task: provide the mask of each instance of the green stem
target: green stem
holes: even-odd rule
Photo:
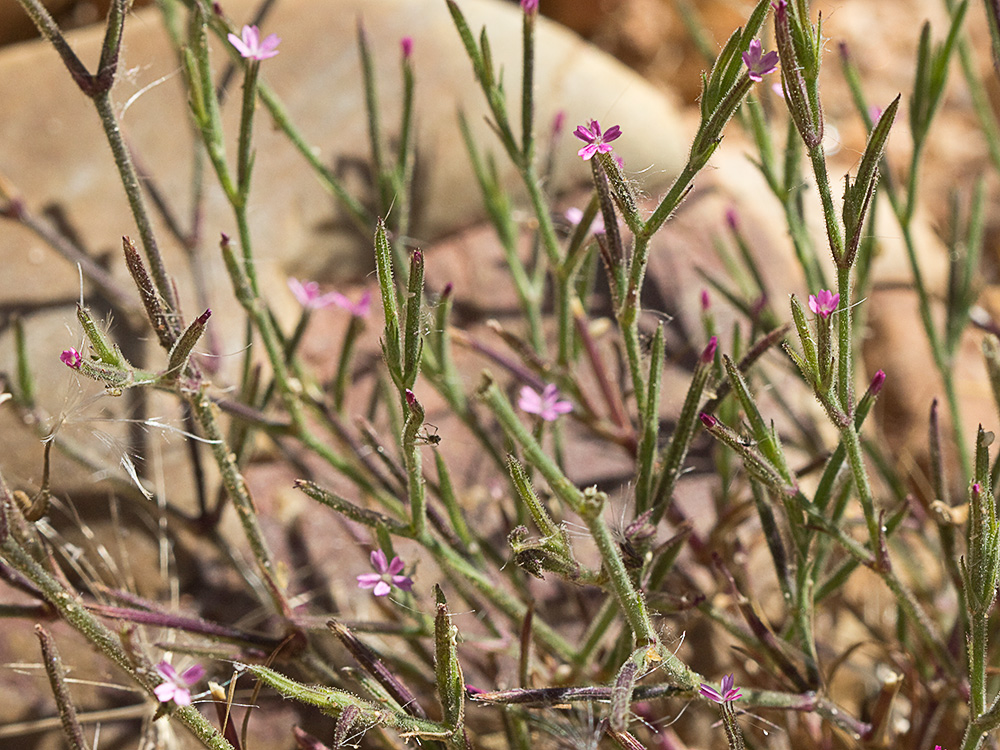
[[[840,224],[834,204],[822,144],[820,144],[808,150],[821,199],[827,235],[834,262],[839,264],[844,254],[844,242]]]

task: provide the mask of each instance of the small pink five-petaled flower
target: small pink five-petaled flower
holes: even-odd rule
[[[274,57],[279,53],[277,47],[281,40],[276,34],[270,34],[261,42],[259,28],[255,25],[243,25],[240,38],[232,33],[227,34],[229,41],[238,51],[243,58],[259,61]]]
[[[371,552],[370,559],[371,565],[378,572],[359,575],[357,577],[357,584],[359,588],[367,589],[371,588],[375,596],[381,597],[389,594],[393,586],[409,592],[412,588],[413,582],[411,578],[401,574],[405,564],[400,557],[394,556],[390,563],[383,551],[379,549]]]
[[[809,296],[808,303],[810,310],[824,319],[828,318],[836,310],[839,303],[840,295],[829,290],[820,290],[817,294]]]
[[[763,54],[761,42],[755,39],[750,42],[748,51],[742,54],[742,58],[748,70],[748,77],[755,82],[761,82],[764,75],[770,74],[776,70],[779,59],[779,54],[775,50]]]
[[[622,135],[619,125],[613,126],[603,133],[598,120],[590,120],[588,126],[580,125],[574,131],[574,135],[587,144],[578,151],[578,155],[585,160],[590,160],[596,153],[610,153],[613,147],[608,144]]]
[[[735,682],[733,673],[723,677],[721,688],[721,693],[716,691],[714,688],[707,684],[702,684],[699,692],[704,696],[716,702],[721,704],[733,701],[741,697],[742,693],[734,685]]]
[[[179,706],[189,706],[192,700],[190,688],[202,679],[205,674],[205,670],[200,664],[196,664],[189,668],[179,675],[171,664],[162,660],[156,667],[157,671],[166,681],[153,689],[157,699],[164,704],[172,700]]]
[[[546,421],[554,421],[562,414],[571,412],[573,408],[571,402],[559,400],[559,392],[556,385],[551,383],[545,386],[541,394],[528,386],[523,386],[520,391],[518,405],[525,412],[537,415]]]

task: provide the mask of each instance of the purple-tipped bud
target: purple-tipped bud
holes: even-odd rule
[[[731,231],[736,232],[738,231],[740,222],[740,217],[736,208],[731,206],[725,211],[725,219],[727,224]]]
[[[413,41],[412,37],[407,36],[402,38],[400,42],[403,58],[408,61],[412,57]]]
[[[566,115],[565,110],[559,110],[554,117],[551,130],[552,132],[552,136],[555,137],[561,134],[565,125]]]
[[[875,374],[872,379],[869,389],[872,396],[877,396],[881,390],[886,380],[886,373],[880,369]]]
[[[486,692],[471,684],[465,684],[465,689],[468,695],[472,696],[482,694]]]
[[[539,0],[520,0],[521,7],[525,14],[533,14],[537,12],[539,3]]]
[[[79,369],[82,361],[82,355],[74,348],[70,348],[60,353],[60,360],[67,366],[73,369]]]
[[[444,288],[442,292],[442,299],[449,299],[453,292],[453,282],[448,282]]]
[[[700,295],[700,301],[702,312],[707,312],[710,308],[710,298],[709,293],[707,289],[702,289]]]
[[[700,360],[701,364],[706,365],[712,362],[714,359],[717,348],[717,336],[713,335],[706,346],[701,355]]]
[[[410,389],[406,389],[405,393],[405,397],[408,405],[412,407],[416,406],[417,402],[414,393]]]
[[[224,13],[221,3],[217,2],[213,2],[212,9],[213,7],[213,12],[216,16],[223,17]]]
[[[704,426],[708,429],[712,429],[718,424],[718,420],[713,416],[709,414],[702,412],[699,417]]]
[[[211,309],[209,307],[197,320],[197,322],[203,325],[208,322],[206,321],[211,317],[212,313]]]
[[[231,241],[229,235],[224,232],[220,232],[220,243],[222,247],[228,247]]]
[[[850,55],[849,48],[846,41],[840,41],[838,45],[838,50],[842,60],[846,62],[850,59]]]
[[[423,264],[423,254],[421,250],[418,249],[413,251],[411,258],[412,263],[417,264]]]
[[[979,482],[972,483],[971,490],[974,495],[979,495],[981,492],[981,486]]]

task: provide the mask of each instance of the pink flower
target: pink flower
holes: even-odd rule
[[[82,356],[76,349],[71,347],[60,354],[60,360],[67,366],[73,369],[79,369],[82,361]]]
[[[815,295],[809,295],[808,304],[811,311],[819,315],[824,319],[828,318],[836,309],[840,299],[840,295],[829,290],[822,290]]]
[[[704,696],[720,704],[733,701],[741,697],[741,692],[734,685],[734,674],[729,674],[723,678],[721,687],[722,689],[721,693],[717,691],[707,684],[702,684],[699,692]]]
[[[576,207],[569,207],[564,213],[564,217],[573,227],[578,226],[583,217],[583,211]],[[594,218],[590,226],[588,231],[595,235],[605,234],[606,232],[602,216],[599,212]]]
[[[387,561],[385,553],[380,549],[371,552],[370,561],[372,566],[377,572],[357,576],[357,584],[360,589],[373,589],[373,595],[380,597],[388,595],[394,586],[406,591],[411,591],[413,582],[411,578],[401,574],[405,564],[398,556],[394,556],[391,562]]]
[[[320,309],[335,305],[350,312],[354,317],[365,318],[370,313],[371,291],[365,291],[357,302],[351,302],[349,298],[339,292],[333,291],[321,295],[319,284],[314,281],[302,282],[294,278],[289,278],[287,282],[290,289],[298,302],[304,307],[311,310]]]
[[[609,128],[606,132],[602,132],[600,124],[597,120],[590,120],[588,126],[579,125],[573,134],[587,144],[578,151],[578,155],[585,160],[590,160],[596,153],[608,153],[613,150],[609,143],[621,136],[621,128],[616,125]]]
[[[157,671],[166,681],[155,688],[154,693],[157,699],[164,704],[172,700],[179,706],[187,706],[191,704],[191,693],[190,688],[202,679],[205,674],[205,670],[200,664],[196,664],[186,670],[183,674],[179,675],[171,664],[162,660],[157,666]]]
[[[742,58],[748,70],[748,77],[755,82],[762,82],[763,76],[776,71],[779,58],[778,54],[775,50],[763,54],[760,40],[755,39],[750,42],[748,51],[742,54]]]
[[[227,34],[229,41],[243,57],[251,60],[260,61],[276,56],[279,52],[276,48],[281,40],[277,35],[271,34],[262,41],[259,37],[259,28],[255,25],[243,25],[240,38],[232,33]]]
[[[291,277],[286,281],[289,287],[296,299],[303,307],[314,310],[326,307],[335,302],[329,294],[325,295],[320,293],[319,283],[312,281],[301,282],[297,279]]]
[[[372,294],[370,290],[366,290],[361,296],[357,302],[351,302],[346,296],[335,291],[333,291],[324,296],[329,297],[335,305],[351,313],[352,316],[359,318],[365,318],[369,315]]]
[[[547,384],[540,395],[529,386],[523,386],[520,392],[518,404],[519,408],[528,413],[537,415],[546,421],[554,421],[562,414],[571,412],[573,408],[570,402],[559,400],[559,392],[556,384]]]

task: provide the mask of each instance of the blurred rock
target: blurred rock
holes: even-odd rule
[[[399,112],[399,39],[412,36],[417,84],[417,204],[411,235],[418,246],[481,218],[481,200],[457,126],[456,112],[463,109],[482,148],[497,152],[496,139],[484,121],[484,104],[445,4],[434,0],[345,0],[317,4],[300,1],[279,3],[263,27],[282,36],[281,54],[263,64],[261,76],[283,100],[309,143],[333,166],[364,163],[368,155],[365,114],[352,18],[362,20],[372,40],[386,132],[392,139]],[[0,54],[0,97],[6,104],[0,119],[0,172],[33,213],[56,210],[69,231],[128,288],[120,253],[120,237],[136,233],[93,107],[70,79],[50,45],[41,42],[8,48]],[[675,108],[631,71],[543,18],[539,22],[536,103],[540,148],[547,148],[549,125],[558,111],[566,111],[566,124],[555,159],[554,192],[585,180],[590,171],[576,158],[572,127],[593,116],[620,125],[625,134],[615,145],[632,170],[647,169],[645,185],[658,185],[677,172],[686,143]],[[370,235],[359,238],[263,109],[254,135],[257,154],[250,211],[258,268],[266,296],[287,322],[295,311],[284,282],[287,274],[336,280],[362,277],[372,268]],[[190,215],[191,136],[177,63],[154,10],[130,13],[114,99],[128,140],[178,216]],[[67,411],[66,400],[80,398],[75,376],[57,363],[60,350],[82,344],[72,309],[80,294],[77,270],[22,226],[6,221],[0,227],[0,256],[9,260],[0,279],[0,306],[24,315],[41,406],[49,415]],[[202,234],[213,329],[225,365],[238,365],[243,325],[215,246],[220,232],[234,234],[234,224],[224,198],[209,178]],[[465,0],[460,4],[474,30],[489,28],[496,62],[513,92],[518,85],[521,14],[517,7],[486,0]],[[0,416],[10,450],[2,468],[15,483],[36,486],[41,474],[41,445],[23,429],[8,403]],[[71,414],[78,426],[64,434],[92,446],[95,423],[123,444],[127,435],[107,420],[122,413],[122,399],[102,398]],[[187,320],[201,312],[194,302],[186,254],[159,224],[158,229],[168,268],[176,280]],[[92,28],[69,36],[81,59],[93,65],[104,31]],[[61,460],[53,478],[66,488],[89,485],[92,479]],[[234,152],[239,106],[237,86],[223,111]],[[0,368],[11,374],[15,368],[9,327],[0,340]],[[242,0],[224,3],[236,25],[248,18],[254,3]],[[128,334],[134,351],[146,344],[141,328]],[[83,298],[101,314],[99,301],[85,289]],[[149,366],[156,367],[164,355],[150,350]],[[222,68],[223,51],[215,44],[215,66]],[[183,441],[176,438],[164,450],[176,453]],[[513,185],[513,171],[504,167],[504,181]],[[123,320],[111,326],[120,334]]]

